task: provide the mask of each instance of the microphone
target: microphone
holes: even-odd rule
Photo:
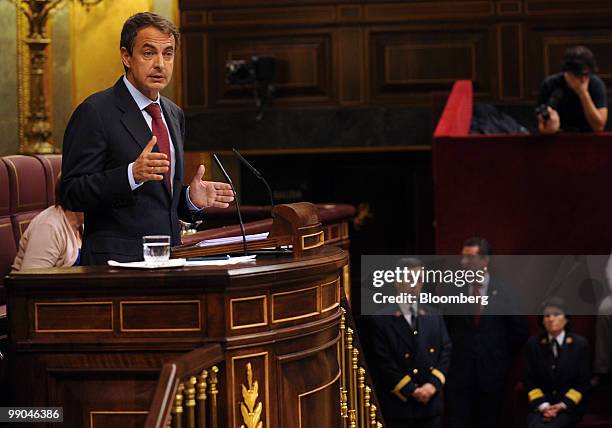
[[[241,162],[244,165],[260,180],[264,183],[268,191],[271,207],[271,213],[273,210],[275,205],[274,203],[273,194],[271,189],[268,183],[260,172],[249,162],[234,148],[231,149]]]
[[[234,199],[236,203],[239,223],[243,240],[244,256],[248,255],[246,235],[244,223],[242,219],[241,213],[240,206],[233,183],[230,177],[224,168],[221,162],[215,153],[212,156],[220,170],[231,187],[233,193]]]

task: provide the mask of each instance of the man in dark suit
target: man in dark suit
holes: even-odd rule
[[[451,350],[451,345],[442,316],[432,308],[416,303],[410,304],[397,304],[387,315],[379,315],[372,318],[372,365],[375,369],[378,389],[386,426],[390,428],[410,427],[415,428],[441,428],[441,416],[443,409],[442,390],[445,384]],[[403,283],[396,283],[398,294],[408,293],[418,297],[422,286],[420,282],[413,286]],[[398,267],[420,270],[423,264],[420,260],[411,258],[400,259]]]
[[[484,282],[468,286],[471,295],[488,296],[488,306],[479,305],[472,308],[473,314],[446,315],[446,321],[453,348],[447,386],[447,401],[448,423],[450,428],[460,428],[495,427],[499,422],[500,411],[513,354],[517,352],[526,340],[528,335],[526,317],[514,315],[499,315],[501,311],[496,305],[512,300],[511,290],[504,287],[490,275],[488,268],[490,260],[490,245],[485,239],[475,237],[465,241],[462,251],[462,267],[467,270],[478,271],[485,271]]]
[[[180,243],[179,220],[192,221],[206,207],[226,207],[234,199],[229,184],[203,181],[204,165],[200,166],[189,186],[183,186],[183,143],[185,131],[184,114],[180,108],[159,93],[171,80],[175,54],[179,40],[179,32],[173,24],[161,16],[148,12],[134,15],[125,22],[121,34],[120,51],[125,73],[113,87],[89,96],[74,112],[66,129],[63,146],[61,198],[67,209],[85,212],[85,227],[81,260],[83,264],[105,264],[107,260],[130,261],[142,260],[142,235],[170,235],[172,246]]]

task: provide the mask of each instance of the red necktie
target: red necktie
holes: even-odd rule
[[[152,118],[152,134],[157,137],[157,143],[160,153],[166,154],[167,158],[171,165],[172,159],[171,161],[170,143],[168,130],[163,120],[159,103],[151,103],[144,109]],[[171,193],[170,176],[171,167],[167,174],[165,174],[167,188]]]

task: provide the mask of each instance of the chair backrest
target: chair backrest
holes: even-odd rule
[[[42,163],[45,170],[47,189],[47,206],[55,205],[55,184],[58,176],[61,171],[62,159],[62,154],[43,154],[34,156]]]
[[[2,158],[8,168],[10,188],[10,211],[13,224],[14,239],[17,246],[20,239],[30,222],[34,217],[48,206],[47,185],[47,174],[43,165],[40,160],[35,157],[20,155],[15,155]]]
[[[3,285],[4,275],[10,271],[17,250],[10,213],[10,188],[8,170],[4,162],[0,162],[0,241],[3,245],[0,245],[0,289]],[[4,303],[4,295],[3,290],[0,290],[0,304]]]

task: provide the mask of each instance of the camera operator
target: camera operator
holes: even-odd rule
[[[606,90],[604,82],[593,73],[597,71],[595,57],[589,49],[583,46],[575,46],[567,49],[564,55],[563,72],[549,76],[543,81],[538,100],[539,106],[536,110],[538,119],[538,128],[541,134],[552,134],[559,131],[578,132],[592,132],[602,131],[606,124],[608,114]]]

